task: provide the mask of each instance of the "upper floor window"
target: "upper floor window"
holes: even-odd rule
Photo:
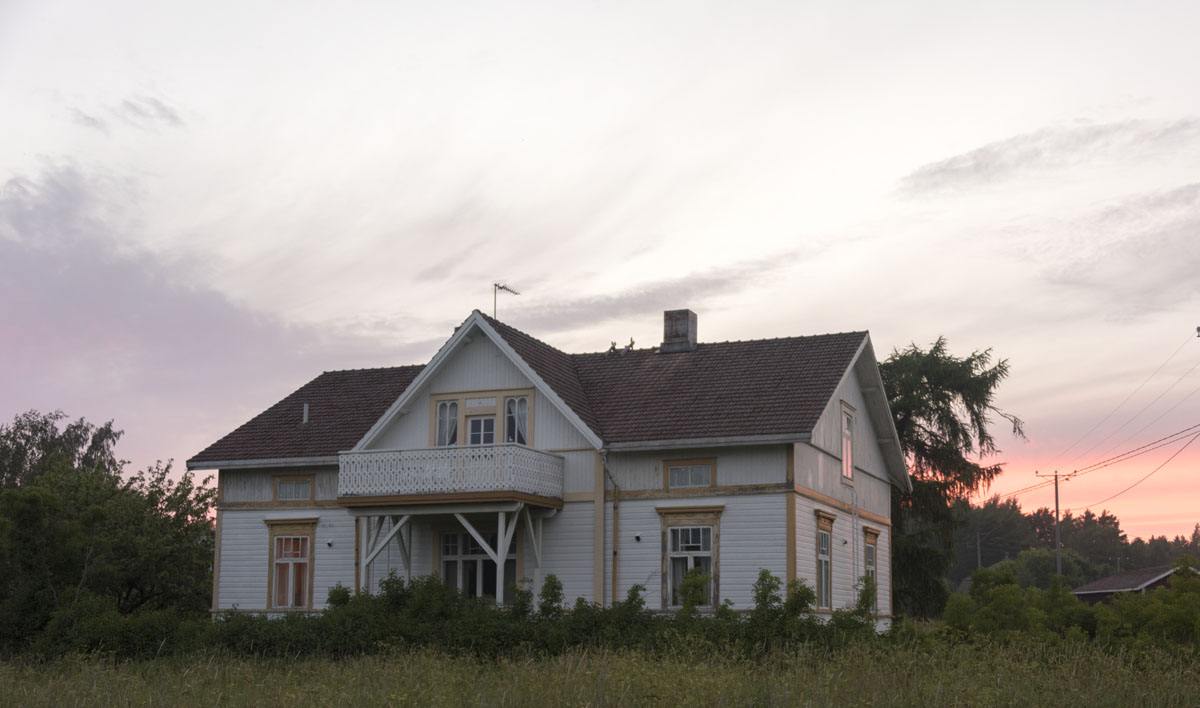
[[[685,488],[706,487],[714,485],[714,462],[706,460],[690,460],[688,461],[677,461],[665,463],[667,488]]]
[[[842,435],[841,452],[842,474],[844,479],[849,480],[853,479],[853,471],[854,467],[853,454],[853,433],[854,421],[853,414],[848,410],[843,410],[842,415]]]
[[[528,397],[521,397],[510,397],[505,399],[505,442],[528,445]]]
[[[458,439],[458,405],[457,401],[441,401],[437,407],[437,420],[436,445],[440,447],[457,445]]]
[[[473,446],[482,445],[493,445],[495,442],[495,416],[475,416],[467,418],[468,426],[468,444]]]
[[[280,477],[275,479],[275,500],[280,501],[307,501],[312,499],[312,479],[308,477]]]

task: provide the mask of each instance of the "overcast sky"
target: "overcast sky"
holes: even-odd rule
[[[870,329],[878,353],[945,335],[956,353],[991,347],[1013,366],[999,403],[1027,421],[1028,442],[998,436],[1010,469],[992,489],[1002,493],[1032,484],[1034,469],[1074,469],[1200,421],[1200,237],[1200,70],[1196,3],[975,3],[353,3],[103,3],[0,0],[0,391],[0,419],[33,407],[115,422],[127,432],[120,451],[139,466],[159,458],[181,461],[323,370],[423,362],[473,308],[491,309],[491,282],[500,278],[523,293],[501,300],[500,317],[568,351],[604,350],[612,340],[657,344],[664,308],[689,307],[699,312],[702,341]],[[1108,504],[1130,534],[1185,533],[1200,519],[1199,441],[1152,477]],[[1064,507],[1083,507],[1121,490],[1166,460],[1177,444],[1065,484]],[[1063,453],[1178,349],[1177,356],[1083,442]],[[1053,500],[1042,490],[1020,497],[1027,509]]]

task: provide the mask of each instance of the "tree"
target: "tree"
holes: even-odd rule
[[[121,433],[107,424],[97,429],[81,419],[59,430],[62,413],[44,415],[30,412],[16,418],[13,425],[0,427],[0,450],[20,452],[3,458],[0,475],[18,482],[0,490],[0,649],[11,649],[41,629],[54,611],[71,605],[88,595],[105,597],[121,612],[166,608],[200,612],[209,607],[213,532],[210,515],[216,491],[187,472],[175,479],[168,461],[128,477],[122,474],[124,463],[116,460],[111,447]]]
[[[959,499],[953,503],[955,530],[952,544],[954,561],[948,578],[954,587],[980,567],[987,567],[1002,560],[1014,558],[1023,550],[1036,545],[1036,537],[1029,517],[1023,514],[1017,501],[1013,499],[1003,501],[998,497],[993,497],[980,506],[974,506],[965,500]]]
[[[951,562],[954,522],[950,504],[984,489],[1004,469],[1000,463],[984,464],[980,461],[999,452],[990,428],[995,415],[1009,422],[1014,436],[1023,437],[1022,420],[994,406],[995,391],[1010,372],[1007,359],[992,364],[991,350],[977,351],[963,358],[949,354],[945,338],[938,338],[927,350],[914,345],[893,352],[880,368],[902,448],[908,463],[913,485],[912,494],[893,493],[893,519],[898,522],[893,542],[893,591],[897,607],[908,614],[927,616],[939,613],[948,594],[944,579]]]

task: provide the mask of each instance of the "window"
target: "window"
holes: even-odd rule
[[[312,479],[308,477],[280,477],[275,479],[275,500],[280,501],[308,501],[312,499]]]
[[[666,478],[667,488],[691,488],[712,486],[714,466],[713,462],[702,460],[694,461],[674,461],[664,463],[667,471]]]
[[[528,444],[528,397],[510,397],[505,400],[505,442],[524,445]]]
[[[436,445],[440,447],[457,445],[458,441],[458,405],[457,401],[443,401],[437,404],[437,424]]]
[[[853,480],[853,426],[854,420],[851,412],[844,409],[842,413],[842,442],[841,451],[842,473],[844,479],[849,480]]]
[[[496,565],[470,533],[444,532],[441,536],[441,576],[444,583],[469,597],[495,597],[496,581]],[[503,600],[506,604],[512,600],[511,587],[517,583],[515,542],[510,548],[505,561]],[[490,546],[496,548],[498,535],[491,533],[483,535]]]
[[[816,565],[816,577],[817,607],[823,609],[832,609],[832,582],[831,561],[833,518],[818,511],[817,522]]]
[[[864,529],[864,577],[876,584],[875,595],[871,601],[871,610],[878,610],[877,559],[877,549],[878,533],[871,529]]]
[[[313,541],[315,528],[312,523],[299,523],[273,524],[269,521],[270,567],[268,578],[268,593],[271,609],[308,609],[312,607]]]
[[[480,416],[467,418],[468,426],[468,444],[473,446],[482,445],[493,445],[495,442],[495,416]]]
[[[713,528],[708,526],[674,527],[669,529],[669,540],[668,561],[669,565],[668,582],[668,590],[671,606],[679,606],[683,604],[682,589],[684,580],[688,573],[696,571],[708,576],[704,599],[701,605],[708,606],[713,604],[712,542]]]

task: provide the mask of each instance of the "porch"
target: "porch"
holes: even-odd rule
[[[399,506],[384,508],[362,507],[350,509],[356,520],[356,588],[370,590],[390,571],[398,571],[406,578],[432,574],[469,597],[493,597],[499,606],[510,600],[509,587],[523,576],[540,581],[543,562],[543,521],[557,514],[557,510],[531,506],[523,502]],[[392,565],[391,559],[380,569],[377,562],[386,551],[390,557],[394,549],[399,554],[399,569]]]

